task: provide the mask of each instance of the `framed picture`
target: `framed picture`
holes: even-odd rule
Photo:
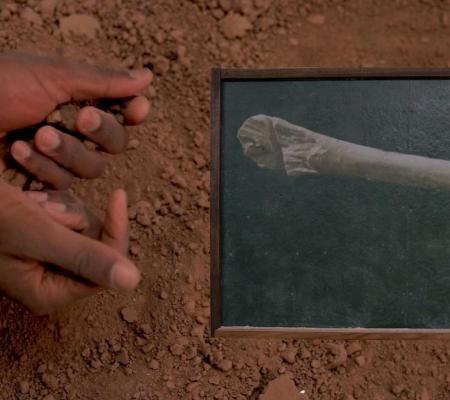
[[[309,69],[253,70],[213,69],[212,90],[211,301],[211,325],[213,336],[295,336],[309,338],[450,338],[450,69]]]

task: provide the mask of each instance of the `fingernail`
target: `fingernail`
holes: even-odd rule
[[[12,151],[12,155],[17,159],[23,160],[27,158],[31,155],[31,151],[30,147],[24,142],[18,141],[13,144]]]
[[[120,262],[116,262],[112,268],[110,277],[111,281],[111,286],[116,289],[129,291],[134,289],[138,284],[140,280],[140,274],[138,270],[133,266]]]
[[[65,212],[67,208],[65,204],[61,203],[54,202],[48,201],[50,202],[45,203],[44,207],[47,211],[54,212]]]
[[[153,76],[153,75],[152,71],[148,68],[144,68],[140,69],[134,70],[129,70],[128,72],[130,77],[134,79],[149,78],[150,80]]]
[[[79,122],[80,127],[82,131],[87,132],[93,132],[99,129],[101,124],[101,119],[100,115],[96,112],[92,110],[89,110],[82,114],[82,118]]]
[[[48,199],[48,195],[46,192],[32,191],[28,191],[24,192],[28,197],[35,201],[40,203],[45,201]]]
[[[40,133],[40,142],[44,150],[53,150],[57,148],[60,144],[60,139],[59,135],[56,131],[51,128],[49,128]]]

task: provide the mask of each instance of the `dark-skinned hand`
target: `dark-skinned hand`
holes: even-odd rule
[[[131,70],[120,70],[98,67],[65,59],[57,56],[42,56],[29,53],[12,52],[0,54],[0,132],[8,132],[29,127],[42,122],[58,105],[74,101],[101,99],[126,99],[123,109],[124,124],[120,124],[113,115],[92,106],[81,107],[75,123],[75,130],[84,137],[97,144],[100,150],[88,150],[78,138],[46,125],[37,130],[32,146],[23,140],[16,140],[11,147],[11,156],[30,173],[53,188],[64,189],[70,186],[74,177],[93,178],[101,174],[106,164],[102,151],[113,154],[123,151],[127,145],[128,137],[124,125],[136,125],[144,121],[150,109],[150,103],[145,97],[138,95],[151,83],[153,75],[149,69]]]
[[[115,191],[110,198],[104,222],[87,210],[82,203],[66,192],[53,191],[45,192],[25,192],[4,183],[0,183],[0,290],[23,304],[37,314],[46,314],[62,307],[78,299],[94,294],[103,287],[124,290],[134,290],[140,279],[140,274],[136,267],[126,257],[128,246],[128,222],[126,193],[121,190]]]

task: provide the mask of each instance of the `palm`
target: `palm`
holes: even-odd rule
[[[60,273],[50,271],[44,264],[33,260],[21,260],[10,257],[1,256],[0,259],[0,275],[2,278],[2,287],[5,288],[6,294],[16,299],[30,309],[39,314],[51,309],[59,308],[73,301],[87,296],[94,293],[99,289],[94,286],[73,279]]]

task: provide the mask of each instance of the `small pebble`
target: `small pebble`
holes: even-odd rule
[[[130,360],[128,351],[125,349],[121,349],[121,350],[117,357],[117,361],[122,365],[124,365],[124,366],[129,364]]]
[[[128,144],[127,147],[127,149],[131,150],[132,149],[136,149],[138,148],[140,143],[139,140],[135,139],[131,139]]]
[[[326,19],[324,15],[320,14],[312,14],[306,19],[312,24],[318,25],[322,25],[325,23]]]
[[[30,386],[28,381],[20,381],[19,384],[19,390],[21,394],[28,394],[30,389]]]
[[[355,361],[357,365],[361,367],[364,366],[366,361],[365,362],[365,357],[362,355],[358,355],[360,356],[355,357]]]
[[[229,360],[222,360],[217,366],[219,369],[220,370],[224,372],[227,372],[231,370],[233,366],[232,362]]]
[[[123,319],[124,320],[129,323],[132,323],[137,321],[138,320],[138,316],[137,312],[134,308],[130,307],[125,307],[120,312]]]
[[[285,350],[282,354],[281,352],[281,357],[283,360],[284,361],[289,364],[294,364],[295,362],[296,357],[297,353],[297,349],[293,348],[292,348]]]
[[[183,352],[183,346],[182,346],[179,344],[174,344],[170,346],[170,352],[174,355],[178,356],[182,354]]]

